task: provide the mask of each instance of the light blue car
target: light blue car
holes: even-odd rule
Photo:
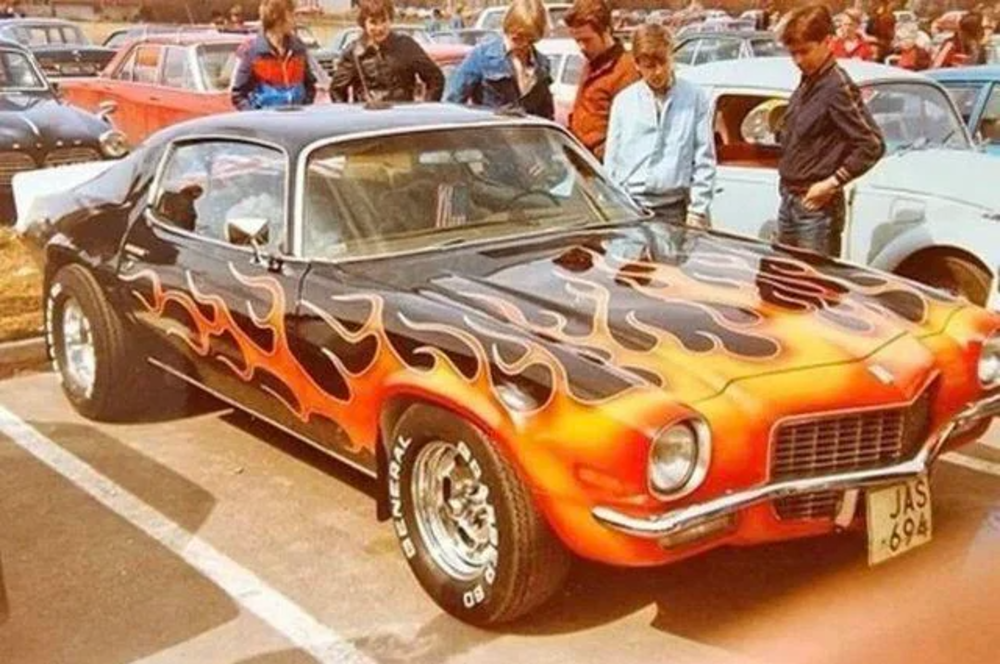
[[[985,65],[979,66],[932,70],[925,73],[939,82],[947,89],[959,110],[971,134],[988,153],[1000,156],[1000,65]]]

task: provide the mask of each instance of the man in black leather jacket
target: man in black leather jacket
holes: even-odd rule
[[[416,100],[418,78],[424,87],[423,101],[439,101],[443,93],[444,77],[440,69],[411,37],[391,31],[391,24],[394,14],[392,0],[360,0],[358,21],[364,31],[361,37],[349,44],[338,62],[330,84],[330,93],[333,101],[378,102],[405,102]]]

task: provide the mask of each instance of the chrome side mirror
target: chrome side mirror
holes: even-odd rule
[[[228,242],[237,246],[250,246],[254,248],[256,253],[260,253],[260,247],[268,242],[268,220],[260,217],[240,217],[225,220],[225,235]]]

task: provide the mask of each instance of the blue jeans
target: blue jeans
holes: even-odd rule
[[[778,232],[777,241],[782,244],[809,250],[828,256],[836,258],[840,256],[842,244],[842,235],[845,223],[846,209],[845,199],[842,192],[837,192],[826,207],[816,210],[807,210],[803,204],[804,193],[793,192],[782,186],[780,191],[781,201],[778,217]]]

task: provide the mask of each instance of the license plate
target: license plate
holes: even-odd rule
[[[930,486],[926,476],[920,476],[906,482],[867,491],[867,518],[869,541],[869,565],[879,564],[929,542],[932,537],[932,519]]]

